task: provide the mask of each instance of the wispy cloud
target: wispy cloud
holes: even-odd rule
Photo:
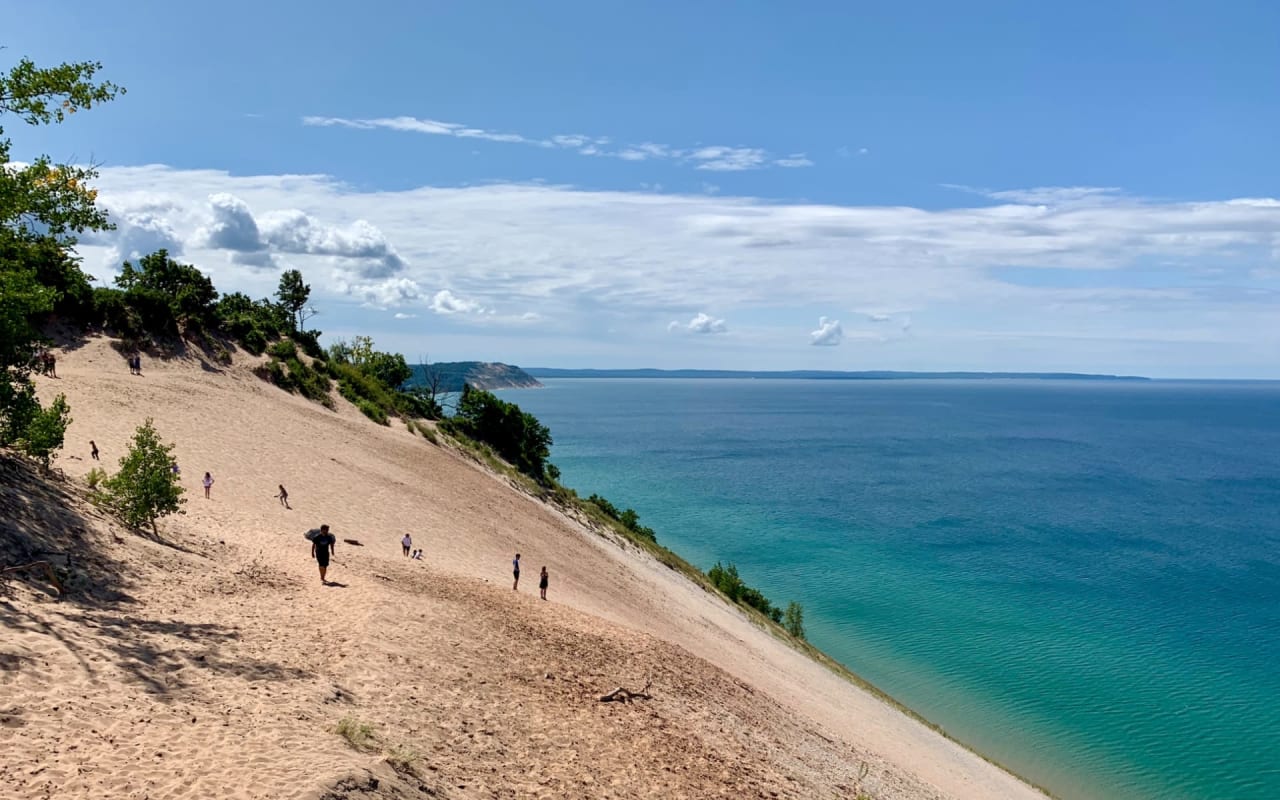
[[[745,171],[770,167],[797,168],[813,166],[813,162],[803,153],[794,153],[782,158],[774,158],[765,149],[742,146],[701,146],[685,148],[650,142],[614,146],[611,137],[595,137],[579,134],[559,134],[546,137],[531,137],[516,133],[500,132],[449,122],[405,116],[359,119],[319,116],[306,116],[301,119],[304,125],[316,127],[337,127],[360,130],[375,130],[379,129],[535,146],[550,149],[569,150],[585,156],[605,157],[631,161],[665,160],[692,166],[696,169],[711,171]]]
[[[813,166],[814,162],[806,157],[802,152],[796,154],[792,154],[786,158],[776,159],[773,163],[778,166],[788,168],[797,168]]]
[[[1105,202],[1119,200],[1122,193],[1118,187],[1038,187],[1027,189],[994,190],[957,184],[941,184],[945,188],[983,196],[995,200],[1026,205],[1040,205],[1057,207],[1076,204],[1091,204],[1095,205]]]

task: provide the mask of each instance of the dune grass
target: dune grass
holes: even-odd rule
[[[363,752],[367,752],[374,749],[376,745],[377,737],[371,725],[358,721],[355,717],[347,716],[338,721],[334,731],[345,740],[353,749]]]

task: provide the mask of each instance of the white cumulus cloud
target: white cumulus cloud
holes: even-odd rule
[[[437,292],[432,296],[429,306],[436,313],[448,315],[470,313],[481,313],[485,311],[484,307],[478,302],[457,297],[450,290],[444,289]]]
[[[819,318],[818,329],[810,333],[810,345],[827,346],[835,346],[840,344],[844,337],[844,331],[839,320],[830,319],[824,316]]]
[[[728,329],[725,320],[713,317],[700,311],[688,323],[681,323],[673,320],[668,326],[668,330],[697,334],[705,334],[726,333]]]

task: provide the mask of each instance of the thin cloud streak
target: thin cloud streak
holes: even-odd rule
[[[321,116],[304,116],[301,124],[313,127],[337,127],[358,130],[387,130],[534,146],[549,149],[569,150],[585,156],[613,158],[628,161],[667,160],[707,171],[742,171],[764,169],[769,167],[800,168],[813,166],[814,162],[803,153],[794,153],[782,158],[773,158],[765,149],[740,146],[701,146],[690,148],[678,148],[663,144],[648,142],[610,149],[611,137],[593,137],[580,134],[559,134],[544,138],[528,137],[517,133],[497,132],[456,123],[405,116],[362,119]]]

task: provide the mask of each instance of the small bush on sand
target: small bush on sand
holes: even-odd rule
[[[344,739],[353,748],[360,751],[372,750],[376,737],[373,729],[369,724],[360,722],[353,717],[348,716],[341,719],[337,724],[335,732]]]
[[[17,443],[19,448],[40,463],[43,470],[48,471],[52,460],[64,444],[65,432],[71,421],[69,406],[64,395],[59,393],[48,408],[42,408],[32,414],[31,418]]]
[[[107,478],[107,474],[105,470],[101,468],[95,467],[90,470],[85,476],[85,480],[90,489],[96,490],[103,481]]]
[[[420,757],[419,753],[405,745],[397,745],[386,750],[384,756],[385,761],[398,773],[416,775],[414,764]]]
[[[380,407],[372,402],[362,398],[356,400],[356,407],[369,418],[381,425],[388,425],[389,421],[387,413]]]
[[[803,607],[797,602],[791,601],[786,608],[783,615],[784,620],[783,625],[787,632],[797,639],[806,640],[803,618]]]
[[[265,349],[269,355],[282,361],[288,361],[289,359],[297,357],[297,348],[295,343],[289,339],[283,339],[270,345]]]
[[[173,446],[162,442],[153,425],[152,419],[138,428],[126,454],[120,461],[120,471],[103,482],[105,504],[131,526],[138,528],[148,525],[154,535],[158,535],[157,519],[162,516],[181,512],[184,490],[171,468]]]

